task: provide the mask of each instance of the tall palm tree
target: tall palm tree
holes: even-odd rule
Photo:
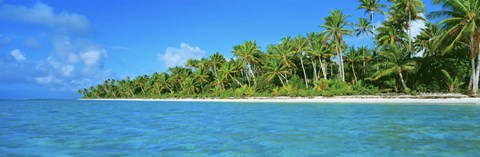
[[[367,68],[366,63],[370,61],[372,58],[372,54],[371,56],[370,51],[370,50],[366,48],[368,47],[363,46],[358,49],[360,55],[361,55],[360,57],[363,64],[362,68],[363,72],[363,74],[362,76],[366,77],[364,76],[366,76],[366,72]]]
[[[421,20],[425,19],[421,16],[421,13],[425,13],[424,4],[421,0],[388,0],[393,3],[391,7],[391,11],[393,16],[390,17],[393,18],[397,21],[404,21],[404,25],[403,25],[405,29],[408,33],[408,50],[411,51],[412,49],[412,39],[410,27],[411,27],[411,22],[415,20]]]
[[[364,18],[359,18],[359,22],[355,24],[356,27],[354,31],[356,36],[362,36],[362,46],[364,46],[364,41],[366,36],[369,36],[369,34],[373,34],[373,31],[370,26],[372,24]]]
[[[218,69],[221,65],[222,64],[226,61],[224,56],[218,52],[215,53],[211,55],[210,56],[210,64],[212,67],[212,71],[215,77],[219,76],[218,75]]]
[[[480,2],[477,0],[434,0],[433,3],[442,5],[443,10],[433,12],[428,15],[429,18],[435,18],[446,17],[438,23],[439,27],[445,31],[444,35],[441,36],[435,45],[440,45],[440,43],[447,43],[448,46],[445,48],[443,52],[448,52],[453,49],[455,45],[464,42],[469,43],[470,53],[471,70],[471,74],[470,83],[468,87],[472,94],[476,96],[478,93],[480,70],[480,58],[478,54],[480,47]],[[475,63],[477,65],[475,68]]]
[[[351,16],[349,15],[344,15],[342,11],[340,10],[332,10],[330,15],[325,18],[324,17],[325,23],[321,26],[325,29],[324,33],[325,33],[334,40],[334,41],[336,45],[336,50],[338,58],[339,68],[339,72],[342,79],[345,83],[345,76],[342,53],[343,37],[345,35],[351,35],[352,31],[350,29],[344,28],[349,25],[347,21],[347,18]]]
[[[304,77],[304,80],[306,88],[308,88],[308,80],[305,69],[303,60],[304,56],[304,51],[308,43],[308,41],[306,38],[299,35],[292,40],[292,45],[297,57],[300,59],[302,69]]]
[[[353,78],[352,82],[354,83],[352,84],[357,84],[355,83],[359,81],[358,80],[355,69],[355,64],[361,61],[361,55],[357,52],[353,46],[349,49],[349,50],[346,56],[345,57],[346,62],[348,62],[351,66]]]
[[[375,12],[377,12],[383,15],[385,15],[385,12],[381,9],[386,7],[386,5],[385,4],[381,4],[379,0],[359,0],[360,4],[361,3],[359,7],[356,9],[361,9],[365,10],[365,14],[370,14],[369,16],[372,29],[371,29],[372,31],[375,30],[375,25],[374,18]],[[376,45],[374,42],[374,52],[376,52]],[[375,35],[373,32],[373,37],[375,37]],[[375,43],[375,40],[374,41]]]
[[[396,45],[392,45],[388,46],[385,50],[388,51],[382,55],[382,62],[380,62],[374,65],[375,67],[379,67],[379,70],[373,74],[372,78],[373,80],[377,80],[382,77],[391,75],[392,74],[396,74],[398,75],[404,89],[408,89],[404,78],[403,75],[404,72],[412,72],[416,67],[416,63],[405,50],[404,48],[395,44]]]
[[[311,44],[307,50],[307,52],[311,57],[313,67],[314,71],[315,82],[317,82],[319,79],[318,73],[316,71],[316,60],[318,59],[323,76],[324,79],[327,79],[326,65],[323,60],[331,57],[331,55],[329,52],[329,46],[328,44],[324,44],[324,40],[320,37],[313,42]]]
[[[268,51],[270,54],[269,56],[274,59],[277,60],[284,66],[288,69],[289,73],[292,73],[292,69],[296,66],[295,65],[292,60],[293,55],[294,57],[295,52],[292,47],[286,44],[282,43],[283,44],[275,45],[269,45],[268,47]],[[285,83],[289,84],[288,83],[288,74],[285,74]]]
[[[234,50],[233,52],[236,57],[237,55],[237,61],[239,61],[244,69],[249,86],[251,86],[250,82],[251,76],[255,84],[255,78],[256,78],[254,70],[256,65],[259,64],[260,60],[259,60],[261,53],[260,48],[256,43],[255,41],[247,41],[240,45],[234,46]]]

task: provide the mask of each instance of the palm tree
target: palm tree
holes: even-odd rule
[[[226,62],[222,64],[221,69],[219,71],[219,78],[228,79],[230,79],[236,83],[240,86],[242,86],[242,85],[235,77],[235,75],[239,73],[239,67],[235,62],[229,61],[231,62]]]
[[[193,74],[193,77],[198,84],[199,86],[203,87],[203,85],[204,85],[210,81],[209,71],[203,68],[201,68],[197,69]]]
[[[412,39],[410,27],[411,27],[411,22],[418,19],[422,20],[425,18],[421,17],[420,13],[425,13],[424,4],[421,0],[388,0],[394,3],[391,5],[392,18],[396,19],[396,21],[400,20],[401,21],[405,21],[404,25],[405,29],[408,33],[408,50],[411,51],[412,45],[411,39]],[[404,16],[406,16],[407,20]],[[399,17],[402,16],[404,17]]]
[[[163,72],[162,73],[152,76],[152,78],[154,81],[153,85],[157,90],[156,94],[160,94],[164,91],[167,90],[171,93],[173,93],[173,89],[172,83],[170,78],[169,80],[169,77],[167,73]]]
[[[462,85],[465,82],[462,82],[462,77],[459,75],[458,75],[454,77],[453,77],[445,70],[441,70],[441,71],[445,77],[448,82],[449,90],[452,94],[455,90],[455,89]]]
[[[304,55],[304,51],[308,43],[308,41],[306,38],[299,35],[294,39],[292,41],[292,45],[297,57],[299,58],[301,63],[302,69],[304,76],[304,80],[306,88],[308,88],[308,83],[307,78],[308,80],[306,73],[303,60]]]
[[[273,59],[268,61],[264,68],[266,71],[264,75],[267,81],[271,81],[272,79],[277,78],[281,81],[282,86],[284,86],[287,84],[289,84],[285,81],[282,80],[285,79],[286,81],[286,76],[289,72],[288,68],[284,65],[283,65],[277,60]]]
[[[353,46],[352,46],[349,51],[345,57],[346,62],[350,63],[352,71],[353,77],[353,81],[352,79],[353,84],[357,84],[355,83],[358,82],[357,76],[355,70],[355,64],[359,62],[361,59],[361,55],[357,52]]]
[[[237,61],[239,61],[244,69],[249,86],[251,86],[250,81],[250,77],[252,77],[255,84],[255,74],[254,69],[255,71],[255,65],[259,64],[259,60],[261,52],[259,48],[260,48],[256,43],[255,41],[247,41],[240,45],[234,46],[234,50],[233,52],[236,57],[237,55]]]
[[[379,70],[373,74],[372,78],[373,80],[377,80],[382,77],[391,75],[392,74],[396,73],[399,77],[403,87],[405,90],[409,89],[406,84],[403,74],[405,72],[412,72],[416,67],[416,62],[412,59],[408,53],[405,53],[405,49],[403,47],[396,45],[391,45],[386,48],[387,52],[383,55],[382,56],[382,60],[383,62],[378,63],[373,66],[378,67],[379,67]]]
[[[362,71],[363,69],[363,76],[366,76],[366,69],[367,71],[366,63],[370,61],[372,58],[371,53],[370,55],[370,50],[369,50],[364,46],[363,46],[358,49],[360,50],[358,50],[361,56],[360,57],[363,64]]]
[[[193,59],[189,58],[191,59],[187,59],[186,63],[186,67],[189,68],[191,69],[189,70],[193,70],[193,68],[197,68],[198,66],[199,60]]]
[[[183,92],[185,92],[187,94],[194,94],[198,92],[199,91],[199,87],[198,87],[199,85],[197,81],[193,78],[192,77],[188,77],[181,83],[183,84],[182,87]]]
[[[293,49],[293,47],[290,39],[287,35],[287,37],[283,38],[281,42],[282,43],[273,47],[272,48],[273,52],[278,55],[281,59],[282,63],[288,67],[291,68],[295,67],[296,65],[293,63],[292,58],[295,54],[295,52]]]
[[[385,4],[381,4],[379,0],[359,0],[360,4],[361,3],[359,7],[356,9],[361,9],[365,10],[365,14],[369,13],[371,15],[369,16],[372,29],[371,29],[372,31],[375,30],[375,26],[374,17],[375,12],[379,12],[380,14],[385,15],[385,12],[382,10],[381,9],[386,7],[386,5]],[[376,51],[376,45],[374,42],[374,51]],[[376,34],[372,33],[374,37],[376,36],[374,35]],[[375,43],[375,40],[374,41]]]
[[[168,72],[169,70],[171,73],[169,79],[172,79],[173,84],[174,82],[173,89],[181,89],[183,88],[183,84],[182,83],[186,77],[187,78],[190,75],[191,71],[192,70],[184,68],[182,67],[177,66],[175,67],[168,68]]]
[[[480,47],[480,2],[477,0],[434,0],[433,3],[436,4],[442,4],[443,10],[433,12],[428,15],[429,18],[433,18],[446,17],[438,23],[439,27],[445,31],[444,35],[441,36],[435,45],[440,45],[440,43],[447,43],[448,46],[445,48],[443,52],[448,52],[453,49],[453,47],[461,42],[465,42],[469,43],[470,52],[471,70],[471,74],[470,83],[468,87],[472,94],[476,96],[478,93],[478,87],[480,72],[480,58],[478,54]],[[475,61],[477,65],[475,68]]]
[[[430,56],[434,56],[439,54],[439,50],[434,47],[434,44],[441,35],[442,32],[439,30],[437,26],[428,22],[427,22],[425,28],[422,28],[420,34],[415,37],[413,45],[416,51],[419,52],[423,52],[423,56],[425,57]]]
[[[376,37],[376,41],[382,46],[382,48],[388,47],[390,45],[399,44],[406,45],[406,39],[408,38],[407,34],[403,31],[402,31],[400,26],[396,23],[390,21],[386,21],[382,23],[382,26],[377,29],[378,33]]]
[[[315,58],[319,58],[318,59],[323,76],[324,79],[327,79],[326,65],[323,60],[331,57],[331,55],[329,52],[328,54],[329,50],[328,44],[324,44],[324,39],[321,39],[326,36],[322,36],[324,37],[319,37],[314,41],[313,41],[309,47],[306,52],[311,56],[312,63],[314,71],[315,82],[319,81],[319,77],[316,71],[316,65]]]
[[[324,17],[325,23],[321,26],[326,30],[323,32],[327,33],[327,36],[331,37],[334,41],[336,45],[336,51],[338,56],[339,70],[340,75],[343,81],[345,82],[345,75],[343,63],[342,49],[343,37],[345,35],[351,35],[352,33],[353,32],[349,29],[344,28],[348,25],[347,18],[351,16],[349,15],[344,15],[342,11],[340,10],[332,10],[331,13],[332,14],[325,18]]]
[[[355,23],[356,27],[354,31],[356,36],[362,36],[362,46],[364,46],[364,41],[366,36],[369,36],[369,34],[373,34],[373,30],[371,29],[370,28],[371,23],[366,20],[368,19],[363,18],[359,18],[359,23]]]
[[[213,72],[215,77],[219,76],[218,75],[218,69],[221,65],[222,64],[225,62],[226,62],[225,57],[221,54],[218,52],[213,53],[215,54],[210,55],[210,64],[212,67],[212,72]]]

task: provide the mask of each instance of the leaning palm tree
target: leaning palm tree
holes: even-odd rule
[[[292,45],[297,57],[300,59],[302,69],[304,76],[304,80],[306,88],[308,88],[308,80],[305,69],[303,60],[304,56],[304,52],[307,46],[308,42],[308,41],[306,38],[299,35],[292,40]]]
[[[466,42],[469,43],[470,52],[470,56],[471,64],[471,72],[470,83],[468,88],[475,97],[478,93],[480,70],[480,58],[478,54],[480,47],[480,4],[479,0],[434,0],[433,3],[442,5],[443,10],[433,12],[428,15],[429,18],[435,18],[446,17],[438,23],[439,27],[446,31],[439,39],[435,45],[435,47],[439,47],[442,43],[446,43],[446,48],[444,48],[443,52],[450,52],[455,46],[462,42]],[[475,63],[477,65],[475,68]]]
[[[270,81],[274,79],[274,78],[278,78],[283,86],[287,85],[289,83],[287,82],[286,81],[286,76],[289,72],[288,67],[287,68],[284,64],[283,66],[280,61],[273,59],[268,61],[267,60],[267,64],[265,64],[264,69],[266,70],[263,76],[265,77],[265,80]],[[284,80],[285,79],[285,82]]]
[[[375,30],[375,25],[374,18],[375,12],[377,12],[383,15],[386,13],[381,9],[386,7],[386,5],[380,3],[380,0],[359,0],[360,4],[361,3],[359,7],[356,9],[361,9],[365,10],[365,14],[369,13],[370,14],[369,19],[370,17],[371,28],[372,31]],[[376,51],[376,45],[374,42],[374,51]],[[372,34],[375,38],[375,34],[373,33]],[[375,40],[374,41],[375,43]]]
[[[344,71],[342,51],[343,37],[345,35],[351,35],[352,31],[350,29],[344,28],[349,25],[347,21],[347,18],[351,16],[350,15],[346,15],[340,10],[332,10],[330,15],[328,17],[324,18],[325,22],[322,26],[325,30],[324,33],[328,34],[326,35],[330,37],[331,37],[334,42],[336,46],[336,50],[338,58],[339,68],[339,72],[342,79],[345,83],[345,73]]]
[[[226,62],[222,64],[221,69],[219,71],[219,77],[217,78],[228,79],[229,79],[233,81],[239,85],[240,86],[242,86],[242,83],[237,79],[235,77],[239,72],[239,67],[237,63],[235,62],[229,61],[231,62]]]
[[[237,60],[241,65],[244,69],[245,75],[249,84],[249,86],[251,86],[250,79],[254,79],[253,80],[255,84],[255,67],[260,61],[260,57],[261,53],[260,48],[256,43],[255,41],[247,41],[240,45],[234,46],[234,50],[233,52],[236,57],[237,55]]]
[[[371,79],[373,80],[377,80],[385,76],[388,76],[392,74],[397,74],[401,82],[403,87],[405,90],[409,89],[406,84],[403,74],[405,72],[412,72],[416,67],[416,63],[410,56],[403,47],[399,46],[395,44],[396,45],[392,45],[388,46],[385,50],[388,51],[382,55],[382,62],[380,62],[374,65],[374,67],[378,67],[378,71],[374,73]]]

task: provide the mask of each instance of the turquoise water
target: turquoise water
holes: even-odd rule
[[[0,156],[480,156],[480,106],[460,105],[453,106],[431,105],[357,105],[319,104],[230,103],[154,102],[98,101],[48,101],[44,100],[30,101],[5,101],[0,101]]]

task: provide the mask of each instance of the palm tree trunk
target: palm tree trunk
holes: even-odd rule
[[[215,77],[218,77],[216,65],[214,63],[213,65],[213,70]]]
[[[250,74],[252,75],[254,84],[256,84],[256,77],[254,71],[254,66],[252,69],[252,65],[249,63],[248,62],[249,70]]]
[[[319,57],[320,65],[320,66],[322,70],[323,76],[326,81],[327,77],[325,66],[322,61],[321,57]]]
[[[407,27],[408,33],[408,38],[409,46],[408,48],[409,52],[407,53],[412,53],[411,50],[412,46],[411,45],[411,29],[410,31],[411,23],[411,8],[409,8],[408,13],[408,17],[409,15],[407,25],[409,26]],[[412,7],[411,0],[410,2],[410,7]]]
[[[229,76],[240,86],[242,86],[241,82],[234,77],[233,76]]]
[[[277,76],[281,82],[283,87],[284,85],[285,87],[284,80],[283,82],[282,77],[279,76],[282,74],[277,75]]]
[[[374,48],[374,57],[376,54],[377,47],[375,39],[376,36],[375,31],[374,14],[374,10],[370,10],[370,19],[372,26],[372,32],[373,30],[372,36],[373,40],[374,44],[373,42]]]
[[[299,56],[301,63],[302,68],[304,76],[304,77],[306,88],[308,88],[307,78],[306,73],[303,62],[303,58],[302,60],[303,56],[301,54],[300,57]]]
[[[354,83],[353,84],[355,85],[357,81],[357,78],[354,66],[354,63],[351,64],[353,65],[351,65],[354,78]]]
[[[477,95],[478,93],[479,84],[480,68],[480,58],[477,53],[477,66],[475,70],[476,70],[475,75],[475,77],[473,81],[474,81],[473,83],[473,87],[474,95],[477,96],[479,95]]]
[[[318,81],[317,70],[316,65],[316,61],[315,63],[314,58],[312,55],[311,60],[313,68],[313,74],[315,82]]]
[[[403,76],[401,72],[399,72],[399,76],[401,80],[402,85],[404,89],[405,90],[409,88],[407,87],[405,82],[403,78]]]
[[[342,81],[345,82],[345,73],[343,60],[343,56],[342,51],[343,53],[341,46],[340,44],[338,47],[339,51],[338,55],[339,54],[340,63],[341,67],[340,65],[341,69],[340,67],[341,71],[340,71],[341,73]],[[339,42],[341,43],[340,40]]]

